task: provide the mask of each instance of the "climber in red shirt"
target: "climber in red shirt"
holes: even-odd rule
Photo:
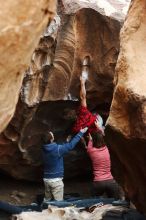
[[[98,128],[96,127],[94,123],[96,119],[101,118],[98,114],[94,115],[87,109],[86,92],[85,84],[88,77],[89,65],[90,60],[89,56],[86,56],[83,61],[82,74],[81,72],[80,81],[81,86],[80,93],[80,98],[81,102],[80,106],[77,111],[77,118],[75,123],[72,129],[73,133],[77,133],[81,128],[87,127],[89,128],[88,132],[91,133],[94,131],[101,131],[103,133],[102,125],[100,125],[100,122]]]

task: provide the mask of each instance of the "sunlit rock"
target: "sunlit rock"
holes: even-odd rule
[[[130,219],[139,219],[143,220],[146,218],[135,210],[126,207],[118,206],[117,207],[110,204],[105,204],[101,202],[100,202],[88,207],[77,208],[76,206],[69,206],[64,208],[60,208],[56,206],[49,205],[47,210],[46,209],[41,212],[31,211],[23,212],[19,214],[15,215],[12,216],[12,220],[36,220],[34,219],[41,220],[53,220],[51,219],[60,220],[74,220],[72,219],[81,220],[85,220],[89,219],[94,220],[110,220],[115,219],[119,220]],[[82,202],[86,200],[80,200],[77,202]],[[91,204],[86,201],[86,204]]]
[[[100,14],[108,16],[113,18],[119,20],[123,21],[127,13],[129,6],[130,0],[116,0],[118,1],[110,0],[79,0],[81,1],[75,0],[71,0],[73,1],[67,0],[63,0],[63,3],[66,13],[71,14],[69,13],[74,13],[78,10],[82,8],[89,8],[89,7],[99,12]]]
[[[109,143],[112,157],[113,169],[114,175],[121,184],[127,193],[129,197],[139,210],[146,213],[146,189],[145,185],[146,179],[146,173],[145,169],[146,165],[146,97],[146,64],[145,60],[146,56],[146,4],[145,0],[133,0],[130,9],[121,32],[120,38],[121,42],[120,52],[116,68],[115,85],[115,89],[109,119],[108,117],[106,132],[107,139]]]
[[[49,20],[53,15],[55,11],[55,0],[42,0],[38,1],[28,0],[24,1],[20,0],[8,0],[6,1],[0,0],[1,7],[0,10],[0,52],[1,56],[0,67],[0,121],[0,133],[7,126],[13,115],[15,110],[23,80],[24,76],[24,71],[30,63],[30,59],[35,48],[38,42],[40,35],[47,24]]]

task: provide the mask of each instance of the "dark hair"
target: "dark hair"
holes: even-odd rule
[[[52,136],[50,132],[47,132],[43,137],[43,143],[46,144],[50,144],[51,142]]]
[[[105,145],[105,143],[102,133],[98,132],[92,132],[91,134],[93,143],[93,147],[98,148],[99,148]]]

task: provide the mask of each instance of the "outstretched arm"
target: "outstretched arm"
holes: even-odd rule
[[[92,137],[90,133],[88,135],[88,142],[86,147],[87,151],[91,148],[93,147]]]
[[[90,58],[89,56],[85,56],[83,60],[82,67],[82,72],[80,77],[81,87],[80,92],[81,106],[87,107],[86,98],[86,92],[85,83],[88,77],[89,69],[90,62]]]
[[[89,141],[93,140],[92,139],[92,137],[90,133],[89,132],[88,138],[89,136]]]
[[[81,84],[80,92],[81,106],[87,107],[86,96],[86,91],[85,84],[86,80],[81,76],[80,77],[80,86]]]
[[[87,149],[88,147],[89,142],[92,141],[92,137],[90,133],[89,132],[87,136],[86,134],[86,139],[83,137],[81,138],[85,148]]]
[[[58,145],[58,152],[59,156],[62,156],[67,153],[74,148],[84,134],[88,129],[87,127],[85,128],[80,130],[80,131],[77,135],[76,134],[74,138],[72,138],[72,140],[68,143],[66,143],[62,145]]]
[[[104,132],[103,129],[100,128],[98,124],[98,120],[96,119],[94,123],[98,131],[102,133],[104,136]]]

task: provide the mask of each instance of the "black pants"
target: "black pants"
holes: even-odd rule
[[[98,181],[94,181],[92,185],[92,190],[91,192],[92,196],[103,196],[101,195],[106,194],[107,197],[109,198],[113,198],[117,200],[120,199],[121,195],[120,197],[120,188],[116,181],[112,179],[110,180]]]

